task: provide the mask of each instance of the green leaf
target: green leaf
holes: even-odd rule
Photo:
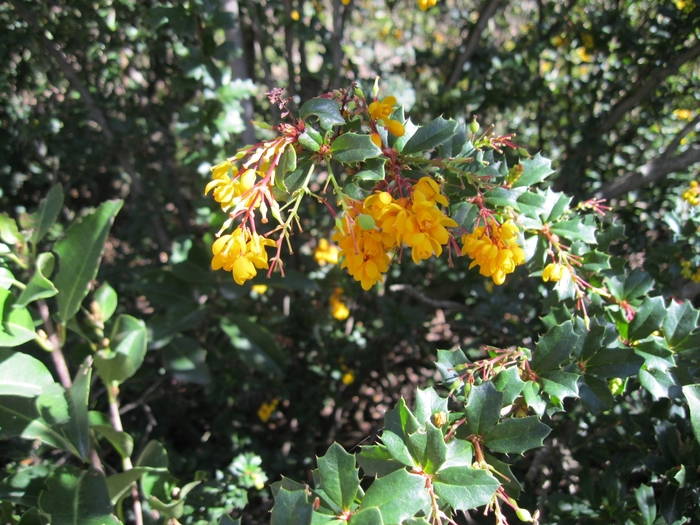
[[[616,275],[606,279],[606,283],[612,295],[619,301],[625,300],[629,302],[644,296],[654,287],[654,280],[645,272],[635,269],[627,276],[622,276]]]
[[[663,297],[646,297],[637,311],[634,318],[630,323],[628,333],[628,338],[632,341],[638,341],[645,338],[655,331],[659,329],[663,320],[667,313],[665,303]]]
[[[578,397],[578,382],[579,374],[557,370],[550,370],[540,374],[539,380],[542,385],[542,390],[552,397],[556,397],[560,401],[568,397]]]
[[[54,280],[54,284],[59,292],[57,299],[58,303],[58,315],[61,323],[65,325],[78,311],[83,299],[89,291],[89,284],[96,276],[105,246],[105,240],[115,217],[123,203],[120,199],[103,203],[97,210],[74,223],[67,230],[65,238],[56,243],[54,250],[59,257],[59,270]]]
[[[77,456],[81,456],[62,431],[52,428],[40,415],[34,399],[30,398],[13,396],[3,396],[0,401],[0,439],[18,436],[24,439],[38,439],[53,447],[68,451]]]
[[[591,244],[595,244],[596,240],[595,234],[596,230],[595,226],[584,224],[579,218],[555,223],[550,226],[550,231],[560,236],[573,241],[579,240]]]
[[[32,507],[22,515],[17,525],[49,525],[49,518],[35,507]]]
[[[0,480],[0,501],[16,503],[29,507],[37,506],[40,493],[45,489],[45,479],[54,469],[55,465],[45,462],[38,465],[32,465],[20,468],[15,472],[7,476]]]
[[[152,440],[147,443],[136,462],[134,466],[140,466],[149,467],[157,469],[168,469],[168,459],[167,452],[162,444],[156,440]]]
[[[211,382],[211,376],[209,368],[206,362],[206,358],[207,352],[201,346],[197,340],[187,337],[180,336],[171,341],[164,349],[163,353],[166,369],[171,372],[174,378],[179,381],[192,383],[196,384],[207,385]]]
[[[352,516],[351,520],[353,525],[383,525],[384,523],[380,510],[376,507],[371,507],[367,508],[363,508],[358,512]]]
[[[54,384],[54,380],[50,372],[42,362],[24,353],[6,349],[0,348],[0,395],[10,395],[26,397],[34,397],[40,395],[47,386]]]
[[[168,344],[178,333],[188,330],[196,328],[202,320],[206,317],[208,312],[206,306],[202,306],[188,298],[171,304],[164,316],[152,316],[149,320],[148,326],[149,332],[149,349],[158,349]],[[236,286],[231,279],[232,284]]]
[[[99,309],[100,320],[104,323],[110,319],[116,310],[118,303],[118,297],[116,292],[106,281],[94,292],[93,296],[94,302],[98,305]]]
[[[637,374],[644,361],[642,357],[638,356],[633,348],[602,348],[585,362],[585,373],[604,379],[617,377],[622,378],[628,377]]]
[[[425,431],[420,430],[413,434],[409,435],[409,441],[412,446],[413,456],[426,474],[433,474],[437,472],[446,461],[448,451],[441,430],[436,427],[431,423],[427,423]]]
[[[348,196],[353,199],[358,200],[363,200],[372,193],[354,183],[349,183],[343,188],[343,192]]]
[[[438,496],[456,510],[466,510],[475,508],[489,503],[493,495],[500,485],[499,481],[485,470],[468,467],[451,467],[440,471],[433,479],[433,485]]]
[[[516,499],[518,498],[523,489],[522,485],[518,481],[510,468],[510,465],[484,452],[484,458],[486,461],[496,472],[501,474],[501,476],[495,476],[501,483],[508,495]]]
[[[450,207],[451,217],[460,227],[468,231],[473,231],[477,219],[479,215],[479,207],[472,203],[463,201],[455,204]]]
[[[493,451],[509,454],[514,453],[521,454],[526,451],[543,445],[543,440],[552,430],[535,416],[522,418],[510,418],[498,424],[483,437],[483,442],[487,448]]]
[[[432,387],[424,389],[416,389],[416,397],[414,413],[417,420],[423,424],[430,422],[435,423],[434,419],[434,415],[442,412],[445,417],[448,415],[448,399],[440,397]]]
[[[425,487],[425,477],[410,473],[404,469],[402,469],[376,479],[368,489],[362,501],[362,508],[375,507],[379,508],[385,523],[392,524],[398,524],[409,518],[413,517],[420,511],[427,512],[430,507],[430,497]]]
[[[606,382],[590,375],[584,375],[579,383],[579,396],[584,407],[593,415],[603,411],[607,411],[615,400]]]
[[[47,298],[56,295],[58,291],[49,279],[54,269],[54,257],[52,253],[41,253],[37,258],[34,273],[13,307],[18,308],[23,308],[28,304],[39,299]]]
[[[390,458],[407,466],[414,466],[418,463],[413,457],[407,445],[408,440],[406,436],[406,441],[400,436],[389,430],[384,430],[381,437],[382,442],[385,448],[388,452]]]
[[[546,408],[546,402],[540,393],[539,383],[532,381],[527,381],[522,392],[527,405],[535,411],[538,415],[542,416]]]
[[[40,495],[39,503],[42,512],[51,515],[51,525],[115,525],[120,523],[112,513],[112,506],[106,481],[104,475],[95,469],[81,470],[72,466],[63,466],[57,468],[46,480],[47,490]]]
[[[594,250],[588,252],[583,255],[582,266],[583,269],[590,272],[600,272],[611,268],[610,263],[611,255]]]
[[[41,417],[50,425],[55,426],[61,426],[67,424],[70,420],[70,411],[65,389],[59,383],[53,383],[46,387],[41,395],[37,397],[36,402],[37,408]]]
[[[675,397],[671,391],[678,388],[677,382],[671,372],[667,370],[649,369],[643,367],[639,372],[638,376],[641,384],[652,396],[656,400],[663,398]]]
[[[297,155],[294,147],[286,147],[275,170],[275,183],[278,187],[285,178],[287,174],[293,172],[297,166]],[[288,190],[284,185],[279,189]]]
[[[686,339],[697,326],[699,312],[688,302],[679,303],[672,299],[667,309],[667,315],[664,319],[663,324],[663,333],[669,347],[673,348]]]
[[[126,494],[136,481],[137,481],[150,469],[143,467],[136,467],[131,469],[108,477],[106,480],[111,504],[116,505],[122,497]]]
[[[147,349],[148,333],[144,322],[131,316],[122,314],[118,317],[111,334],[110,341],[110,349],[99,351],[95,356],[95,362],[98,373],[104,382],[109,385],[114,382],[120,384],[133,376],[142,365]]]
[[[454,351],[450,350],[438,350],[438,359],[436,366],[442,378],[442,383],[446,386],[451,388],[455,381],[460,381],[460,372],[455,368],[470,362],[462,350],[458,348]]]
[[[75,446],[79,453],[82,459],[86,459],[89,451],[89,426],[88,407],[90,386],[90,382],[92,375],[92,369],[87,360],[79,369],[74,379],[72,386],[67,390],[66,395],[70,409],[71,418],[70,423],[65,429],[66,435]]]
[[[656,518],[657,512],[653,488],[643,484],[635,490],[635,499],[643,521],[643,525],[653,525]]]
[[[560,365],[569,358],[574,351],[578,344],[580,336],[574,331],[572,322],[568,321],[563,324],[554,327],[539,339],[530,364],[531,368],[539,374],[546,371],[559,369]]]
[[[700,443],[700,384],[693,385],[687,385],[681,388],[689,406],[690,418],[693,431],[696,441]]]
[[[525,383],[520,377],[520,373],[518,367],[512,367],[501,371],[494,379],[493,382],[497,390],[503,393],[503,405],[506,406],[512,404],[522,391],[524,387]]]
[[[554,172],[551,168],[551,160],[543,157],[538,153],[531,159],[526,159],[521,161],[523,168],[523,170],[518,180],[513,183],[512,187],[530,187],[542,181]]]
[[[11,347],[18,346],[34,339],[36,335],[32,318],[30,312],[25,308],[13,308],[16,300],[9,290],[0,288],[0,313],[2,316],[2,322],[0,326],[0,347]]]
[[[43,239],[46,234],[55,223],[62,208],[64,200],[63,190],[61,184],[55,184],[48,193],[46,198],[41,201],[37,213],[36,227],[32,233],[30,240],[35,246]]]
[[[312,521],[313,505],[307,501],[306,491],[300,490],[291,491],[282,488],[275,494],[274,503],[271,514],[271,520],[270,525],[311,525]]]
[[[484,193],[485,201],[495,207],[513,207],[516,211],[519,210],[518,203],[518,199],[526,189],[507,189],[502,187],[498,187]]]
[[[419,127],[404,146],[402,151],[404,155],[409,155],[430,150],[440,145],[454,136],[457,123],[453,120],[446,120],[441,116],[424,126]]]
[[[248,366],[258,371],[281,376],[286,366],[286,357],[270,332],[260,325],[251,321],[247,317],[236,315],[226,319],[222,319],[220,325],[222,329],[229,337],[232,345],[238,350],[238,356]]]
[[[134,447],[133,438],[128,433],[116,430],[112,427],[108,425],[91,425],[91,428],[97,433],[109,441],[115,449],[123,458],[130,457],[133,452],[133,445]]]
[[[647,368],[652,368],[662,370],[666,370],[675,365],[674,354],[663,344],[655,340],[651,340],[638,343],[633,348],[634,352],[644,359],[644,363]]]
[[[8,213],[2,212],[0,215],[0,239],[5,243],[12,246],[17,244],[21,237],[19,230],[15,221]]]
[[[342,116],[339,110],[339,104],[337,101],[325,98],[313,98],[303,104],[299,111],[299,114],[302,120],[306,121],[309,117],[314,116],[318,117],[322,128],[326,130],[330,130],[334,126],[345,124],[345,120]]]
[[[382,157],[378,157],[369,160],[361,165],[360,171],[354,174],[353,178],[364,181],[375,181],[384,180],[385,176],[385,170],[386,158]]]
[[[381,445],[374,445],[372,446],[361,446],[361,452],[357,455],[357,460],[365,476],[381,477],[404,467],[404,464],[393,460],[393,457],[386,447]]]
[[[333,159],[343,164],[347,164],[357,162],[362,162],[368,159],[372,159],[381,155],[381,149],[374,144],[369,135],[350,133],[346,133],[336,138],[331,145],[331,155]]]
[[[340,444],[334,443],[323,457],[318,458],[318,468],[320,479],[320,487],[341,510],[349,510],[356,496],[359,485],[359,471],[356,467],[355,456],[346,452]]]
[[[491,381],[472,387],[464,410],[467,418],[467,425],[470,431],[474,434],[482,436],[484,435],[495,426],[500,418],[500,412],[502,407],[503,393],[498,391]]]
[[[406,405],[405,401],[402,397],[394,408],[385,414],[385,431],[391,431],[398,436],[405,442],[407,441],[407,436],[415,432],[422,427],[420,423]]]
[[[4,267],[0,267],[0,289],[8,290],[14,285],[16,286],[24,284],[16,280],[12,272],[8,268]]]

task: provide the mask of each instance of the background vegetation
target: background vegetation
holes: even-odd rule
[[[42,248],[72,237],[68,225],[87,215],[104,229],[104,253],[98,273],[85,279],[86,302],[54,305],[51,295],[35,296],[27,308],[38,326],[47,307],[65,321],[72,307],[77,313],[62,344],[70,379],[104,337],[140,337],[147,346],[144,363],[120,381],[117,393],[95,382],[90,393],[91,424],[100,426],[99,414],[116,409],[134,445],[127,454],[107,429],[97,443],[106,473],[121,472],[125,459],[161,470],[141,493],[157,496],[162,506],[145,501],[145,521],[213,522],[228,514],[248,523],[268,523],[272,499],[267,483],[283,475],[308,482],[316,460],[335,440],[349,450],[369,436],[371,443],[387,412],[403,395],[412,407],[416,387],[439,385],[435,350],[462,347],[470,358],[479,358],[482,346],[529,346],[557,320],[544,317],[558,300],[537,280],[516,272],[502,287],[493,287],[461,260],[450,270],[445,260],[394,267],[380,293],[366,292],[336,265],[320,265],[314,255],[321,239],[330,235],[334,220],[319,204],[305,204],[301,232],[293,235],[294,254],[285,258],[286,277],[259,278],[238,287],[227,273],[210,271],[210,245],[224,218],[213,200],[202,195],[212,166],[247,144],[270,137],[249,120],[278,124],[281,112],[263,93],[284,86],[293,108],[322,93],[358,82],[369,95],[375,76],[381,76],[381,93],[395,95],[415,123],[426,123],[440,114],[468,124],[474,115],[501,134],[516,132],[518,145],[553,159],[551,187],[581,201],[592,197],[608,199],[612,209],[605,220],[625,235],[609,250],[636,271],[644,294],[695,300],[700,276],[697,203],[681,198],[700,167],[700,7],[690,0],[440,1],[426,12],[412,0],[194,0],[182,2],[112,0],[31,2],[12,0],[0,6],[0,202],[3,291],[37,272],[22,266]],[[624,523],[640,506],[633,491],[664,476],[678,487],[661,498],[659,520],[699,519],[697,490],[690,490],[698,473],[679,471],[685,453],[698,461],[698,444],[674,426],[689,418],[678,395],[650,393],[631,384],[612,409],[593,415],[578,403],[553,416],[553,430],[543,446],[514,461],[511,467],[525,487],[519,506],[542,511],[542,523]],[[42,489],[27,481],[79,462],[34,440],[11,438],[0,443],[5,478],[0,487],[4,523],[41,518],[27,514]],[[28,213],[52,208],[58,221],[22,247],[20,231],[36,227]],[[19,348],[60,376],[49,335],[46,351],[31,340]],[[330,299],[336,293],[350,312],[340,321]],[[493,522],[474,511],[463,523]],[[13,435],[7,420],[0,420],[0,438]],[[120,519],[134,521],[133,508],[125,504]],[[26,261],[9,257],[25,249]],[[687,377],[697,377],[694,360]]]

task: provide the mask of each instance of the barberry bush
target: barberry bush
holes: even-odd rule
[[[700,522],[700,332],[692,288],[700,279],[697,161],[698,7],[690,1],[632,2],[608,6],[592,2],[516,4],[446,0],[208,2],[81,2],[47,6],[12,0],[0,9],[6,52],[0,54],[9,86],[0,102],[4,122],[0,189],[0,515],[5,524],[340,524],[573,523],[675,524]],[[367,59],[369,42],[377,43],[376,64]]]

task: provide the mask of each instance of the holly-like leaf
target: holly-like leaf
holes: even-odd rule
[[[579,374],[572,373],[559,370],[550,370],[540,374],[539,380],[542,385],[542,390],[551,396],[561,401],[568,397],[578,397],[578,382]]]
[[[443,413],[446,418],[448,411],[447,405],[449,399],[440,397],[432,387],[424,389],[416,389],[416,399],[414,413],[417,420],[422,424],[432,421],[434,424],[434,415],[438,413]]]
[[[26,397],[34,397],[40,395],[46,387],[54,383],[52,375],[42,362],[24,353],[6,349],[0,348],[0,395],[12,395]]]
[[[611,268],[610,263],[611,255],[594,250],[588,252],[583,255],[582,265],[582,269],[591,272],[600,272]]]
[[[503,405],[506,406],[512,404],[515,399],[519,396],[523,389],[525,384],[520,377],[520,373],[518,367],[512,367],[501,371],[494,379],[493,381],[495,388],[503,393]]]
[[[450,388],[455,381],[459,381],[460,372],[454,368],[470,362],[462,350],[458,348],[455,350],[438,350],[438,359],[436,366],[442,377],[442,383]]]
[[[63,190],[61,184],[55,184],[48,193],[46,198],[41,201],[36,216],[36,226],[31,235],[30,240],[35,246],[43,239],[46,234],[55,223],[62,208],[64,200]]]
[[[472,203],[463,201],[455,204],[450,207],[451,213],[451,217],[459,226],[467,231],[473,231],[477,219],[479,215],[479,207]]]
[[[425,486],[425,477],[410,473],[404,469],[402,469],[376,479],[368,489],[362,501],[362,508],[375,507],[379,508],[385,523],[400,523],[422,511],[427,513],[431,503],[430,497]]]
[[[471,466],[473,457],[473,446],[469,441],[460,439],[452,439],[447,445],[447,452],[445,460],[442,466],[443,469],[456,466]]]
[[[663,331],[665,339],[670,347],[673,348],[684,340],[697,326],[699,312],[688,302],[679,303],[672,300],[667,309],[667,314],[663,322]]]
[[[614,401],[614,398],[606,382],[590,375],[584,375],[579,382],[579,396],[583,405],[590,413],[595,415],[600,412],[608,410]]]
[[[353,525],[385,525],[380,510],[376,507],[370,507],[368,508],[363,508],[355,514],[353,514],[351,518]]]
[[[519,482],[510,468],[510,465],[484,452],[484,458],[486,461],[496,472],[501,474],[501,476],[495,476],[501,483],[508,495],[516,499],[518,498],[523,489],[522,485]]]
[[[385,176],[385,170],[386,158],[379,157],[377,158],[369,159],[368,161],[363,163],[359,171],[355,173],[354,178],[364,181],[375,181],[384,180]]]
[[[554,172],[551,168],[551,160],[543,157],[538,153],[531,159],[526,159],[521,161],[523,168],[523,170],[519,178],[513,183],[512,187],[530,187],[542,181]]]
[[[363,446],[360,453],[357,457],[358,462],[363,471],[365,476],[382,477],[397,470],[404,468],[404,464],[394,460],[393,457],[386,447],[381,445],[376,445],[372,446]]]
[[[691,424],[696,441],[700,442],[700,384],[693,385],[687,385],[682,388],[682,391],[688,404],[689,408]]]
[[[580,336],[574,331],[572,322],[568,321],[563,324],[554,327],[539,339],[530,364],[531,368],[539,373],[551,370],[559,369],[560,365],[569,358],[576,348],[578,344]]]
[[[302,120],[306,121],[309,117],[314,116],[318,117],[321,127],[326,130],[330,130],[334,126],[345,124],[345,120],[342,116],[339,110],[339,104],[337,101],[325,98],[313,98],[303,104],[299,111],[299,114]]]
[[[510,418],[503,421],[498,424],[483,437],[483,442],[487,448],[493,451],[509,454],[514,453],[521,454],[526,451],[543,445],[543,440],[552,430],[535,416],[522,418]]]
[[[372,141],[370,136],[365,134],[346,133],[336,138],[331,145],[331,155],[333,159],[343,164],[347,164],[357,162],[362,162],[368,159],[372,159],[381,155],[381,149]]]
[[[498,391],[492,382],[488,381],[479,385],[473,386],[470,391],[468,400],[464,410],[467,418],[467,426],[472,433],[478,435],[484,435],[496,425],[500,417],[500,412],[502,407],[503,393]]]
[[[447,449],[442,432],[431,423],[427,423],[425,431],[420,430],[412,435],[408,435],[414,457],[422,468],[423,472],[429,474],[433,474],[437,472],[446,460],[447,456]]]
[[[0,347],[15,347],[34,339],[36,335],[32,318],[30,312],[25,308],[15,308],[14,305],[16,300],[9,290],[0,288]]]
[[[643,358],[646,367],[662,370],[666,370],[675,365],[674,354],[663,344],[659,341],[655,340],[651,340],[638,343],[633,348],[635,353],[639,356]]]
[[[532,381],[527,381],[522,391],[523,397],[528,407],[534,410],[536,414],[542,416],[546,408],[547,404],[540,393],[540,388],[539,383]]]
[[[116,525],[120,523],[112,513],[112,507],[105,477],[101,472],[95,469],[81,470],[73,466],[63,466],[56,469],[46,480],[47,490],[40,495],[39,502],[40,509],[45,513],[50,515],[52,525]]]
[[[407,435],[414,433],[421,427],[420,423],[406,405],[405,401],[402,397],[395,407],[385,414],[385,431],[390,431],[397,435],[406,443]]]
[[[286,358],[277,342],[270,332],[262,326],[251,321],[246,316],[236,315],[221,320],[221,328],[229,337],[233,346],[237,349],[239,358],[248,366],[256,370],[267,373],[271,373],[277,376],[283,375],[286,364]]]
[[[14,305],[15,308],[21,308],[36,300],[51,297],[59,293],[54,284],[49,280],[54,268],[54,255],[51,253],[41,253],[37,258],[34,273]]]
[[[417,463],[408,447],[408,438],[406,435],[406,442],[402,437],[391,431],[385,429],[382,434],[381,440],[384,445],[392,460],[399,462],[406,466],[414,467]]]
[[[147,350],[148,333],[144,322],[129,315],[120,315],[115,324],[110,339],[110,349],[98,352],[95,356],[95,362],[99,375],[106,384],[114,383],[121,384],[136,373],[142,364]]]
[[[625,300],[629,302],[645,296],[654,287],[654,280],[646,272],[636,269],[626,276],[621,276],[617,275],[606,279],[606,283],[612,295],[619,301]]]
[[[658,329],[667,313],[663,297],[646,297],[639,308],[629,326],[628,337],[631,341],[638,341],[645,338]]]
[[[677,382],[671,371],[668,370],[650,369],[643,367],[639,372],[638,376],[641,384],[652,396],[656,400],[663,398],[671,398],[679,390]]]
[[[320,487],[341,510],[349,510],[355,498],[359,485],[359,470],[355,465],[355,456],[346,452],[340,444],[334,443],[328,450],[325,456],[318,458],[318,470],[320,478]]]
[[[405,144],[402,151],[404,154],[409,155],[430,150],[440,145],[454,136],[457,123],[453,120],[446,120],[440,116],[428,124],[419,128]]]
[[[602,348],[585,362],[585,373],[604,379],[617,377],[622,378],[628,377],[637,374],[644,361],[644,359],[636,354],[634,349],[630,348]]]
[[[495,207],[511,207],[516,210],[519,210],[518,203],[518,199],[525,190],[524,188],[508,189],[502,187],[498,187],[488,191],[484,195],[485,201]]]
[[[437,495],[455,510],[466,510],[475,508],[489,503],[493,495],[500,485],[499,481],[485,470],[468,467],[451,467],[441,470],[433,479],[433,484]]]
[[[59,292],[57,297],[58,305],[58,315],[61,323],[65,325],[78,311],[83,299],[89,291],[89,284],[96,276],[105,246],[105,240],[115,217],[123,203],[120,199],[103,203],[97,210],[74,223],[68,228],[65,238],[56,243],[54,250],[59,257],[59,270],[53,281]]]
[[[595,244],[596,240],[595,234],[596,230],[596,226],[584,224],[584,222],[578,219],[564,221],[555,223],[550,226],[550,231],[560,236],[573,241],[579,240],[591,244]]]

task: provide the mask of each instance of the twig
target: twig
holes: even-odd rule
[[[436,309],[447,309],[458,310],[467,312],[472,310],[470,308],[463,304],[452,301],[444,300],[439,300],[428,297],[411,285],[403,284],[396,284],[389,287],[390,291],[395,292],[403,291],[424,303]]]
[[[42,299],[37,301],[37,305],[49,339],[52,347],[51,355],[62,386],[68,390],[72,385],[71,376],[61,346],[57,333],[53,324],[49,310],[45,301]]]

